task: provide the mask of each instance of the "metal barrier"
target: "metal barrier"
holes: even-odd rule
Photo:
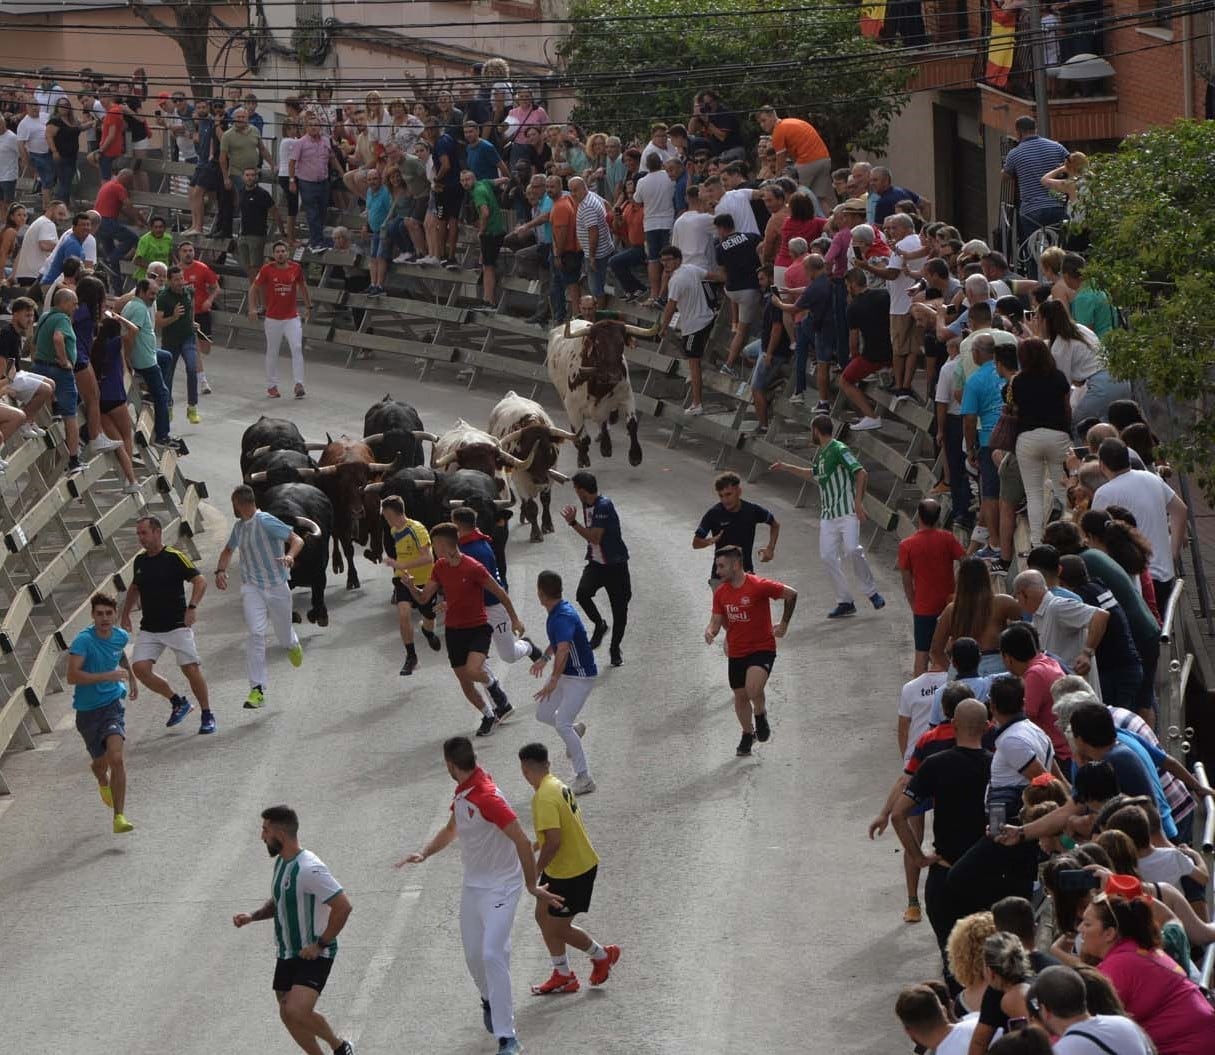
[[[1215,874],[1215,800],[1208,795],[1203,797],[1205,808],[1205,820],[1202,831],[1200,850],[1205,860],[1209,874]],[[1209,990],[1215,980],[1215,942],[1207,946],[1201,967],[1201,984]],[[1215,883],[1208,881],[1206,893],[1206,901],[1209,919],[1215,914]],[[1199,783],[1207,790],[1211,787],[1203,764],[1199,762],[1194,765],[1194,774]]]

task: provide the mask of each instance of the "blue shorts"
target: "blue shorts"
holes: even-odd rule
[[[58,180],[53,157],[49,152],[43,153],[30,153],[30,158],[39,179],[44,188],[52,188]]]
[[[91,758],[96,759],[103,757],[106,753],[106,740],[111,736],[117,735],[125,740],[125,708],[121,702],[116,701],[102,707],[90,710],[81,710],[76,712],[76,727],[82,738]]]
[[[35,360],[30,363],[31,372],[47,377],[55,383],[55,396],[54,405],[55,413],[64,417],[73,417],[77,414],[78,394],[73,369],[65,369],[55,364]]]
[[[980,484],[980,498],[992,500],[999,498],[999,481],[998,470],[989,447],[980,447],[978,457]]]
[[[769,363],[764,355],[760,355],[756,361],[750,382],[751,390],[766,391],[771,383],[780,379],[779,375],[783,366],[788,363],[788,356],[777,356]]]
[[[7,202],[15,201],[17,181],[12,181],[0,181],[0,200]]]
[[[376,233],[370,236],[370,258],[379,259],[382,257],[381,251],[382,247],[382,240],[380,234]]]
[[[940,617],[914,614],[913,618],[914,632],[914,651],[919,652],[930,652],[931,643]]]
[[[661,250],[670,243],[671,229],[662,229],[660,230],[645,230],[646,258],[648,262],[659,262]]]
[[[934,801],[931,797],[915,805],[908,816],[922,816],[933,809]]]

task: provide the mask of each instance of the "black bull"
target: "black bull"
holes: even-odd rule
[[[268,488],[259,499],[260,508],[287,524],[304,539],[304,544],[291,569],[289,583],[291,588],[309,588],[311,592],[311,606],[307,612],[307,620],[323,627],[329,625],[325,597],[329,546],[333,527],[333,510],[329,498],[316,487],[302,483],[285,483]]]

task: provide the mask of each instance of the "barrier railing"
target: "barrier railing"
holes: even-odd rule
[[[1205,809],[1205,819],[1202,831],[1200,850],[1207,866],[1208,875],[1215,875],[1215,800],[1208,795],[1202,798]],[[1215,942],[1207,946],[1201,967],[1201,984],[1209,990],[1215,980]],[[1215,882],[1209,881],[1206,889],[1207,919],[1215,918]],[[1211,788],[1204,765],[1200,762],[1194,765],[1194,774],[1199,783],[1206,789]]]

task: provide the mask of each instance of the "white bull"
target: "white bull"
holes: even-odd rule
[[[629,337],[650,335],[654,332],[613,320],[603,320],[593,323],[576,319],[569,327],[569,337],[563,328],[551,330],[546,361],[549,377],[560,395],[576,439],[579,467],[589,467],[590,434],[585,429],[587,422],[599,425],[599,446],[602,457],[611,457],[612,449],[608,426],[624,415],[630,440],[628,460],[634,467],[642,462],[642,450],[638,440],[638,421],[624,350]]]
[[[459,418],[455,424],[433,441],[431,465],[435,470],[450,471],[459,468],[477,470],[497,479],[500,493],[508,490],[504,470],[508,468],[527,469],[528,465],[501,448],[495,437]]]
[[[566,439],[575,440],[574,434],[556,428],[548,414],[540,404],[510,391],[495,406],[490,415],[489,432],[499,443],[500,449],[520,460],[527,468],[515,468],[509,471],[513,487],[521,502],[520,513],[521,521],[531,526],[530,540],[535,542],[542,541],[543,534],[554,531],[550,508],[552,482],[565,483],[568,478],[555,470],[559,455],[559,443]],[[537,496],[542,508],[542,520],[538,520]]]

